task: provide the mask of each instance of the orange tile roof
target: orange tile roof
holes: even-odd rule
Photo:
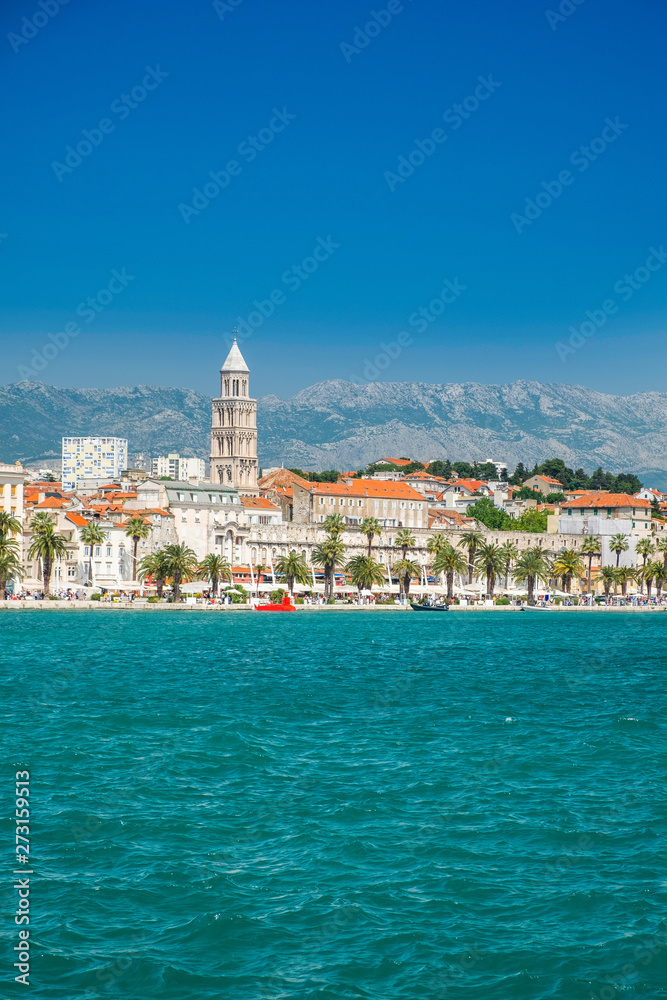
[[[619,493],[599,492],[595,492],[565,502],[560,506],[563,508],[620,508],[624,507],[635,508],[650,508],[652,504],[647,500],[641,500],[627,494]]]
[[[241,496],[240,499],[243,506],[249,508],[254,508],[269,509],[278,512],[280,509],[265,497],[251,497]]]
[[[461,485],[475,493],[481,486],[487,486],[488,484],[486,482],[474,479],[463,479],[463,478],[455,481],[452,485]]]
[[[36,504],[36,508],[41,508],[60,509],[64,506],[68,506],[71,501],[65,498],[60,498],[50,497]]]
[[[338,482],[334,484],[326,483],[308,483],[308,489],[315,495],[346,496],[358,497],[402,499],[424,501],[424,496],[405,481],[396,482],[384,480],[357,479],[347,483]]]
[[[74,512],[70,512],[65,515],[67,520],[68,519],[78,526],[85,526],[89,524],[89,521],[84,517]]]
[[[295,481],[303,486],[309,486],[309,481],[285,468],[275,471],[263,477],[258,480],[258,486],[262,489],[274,488],[279,486],[286,487],[291,487]]]
[[[397,458],[391,458],[385,457],[378,460],[378,463],[388,463],[393,464],[397,466],[404,466],[412,464],[412,460]]]
[[[548,483],[560,486],[564,485],[558,480],[538,473],[534,478],[539,478]],[[533,478],[532,476],[528,478]]]
[[[425,471],[418,471],[404,475],[404,481],[417,480],[435,481],[443,484],[447,484],[450,482],[445,478],[432,475]]]

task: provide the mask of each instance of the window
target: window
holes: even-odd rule
[[[325,501],[326,500],[322,497],[320,497],[319,500],[319,505],[324,505]]]
[[[111,557],[112,553],[112,548],[109,546],[107,546],[106,550],[106,554],[107,558]]]
[[[84,556],[90,556],[90,546],[85,546],[84,549]]]
[[[99,557],[101,554],[101,546],[96,546],[95,549],[94,553],[95,557]]]

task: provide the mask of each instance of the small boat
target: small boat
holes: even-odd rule
[[[410,602],[410,607],[416,611],[448,611],[449,609],[447,604],[438,605],[432,604],[422,604],[414,602]]]
[[[286,592],[283,597],[282,603],[278,604],[255,604],[253,608],[257,611],[274,611],[283,612],[294,611],[295,607],[291,603],[289,595]]]

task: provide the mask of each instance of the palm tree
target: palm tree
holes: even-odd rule
[[[293,549],[288,556],[282,556],[278,558],[275,565],[276,571],[287,580],[288,592],[293,592],[295,581],[301,584],[308,585],[311,581],[310,572],[303,556],[296,553]]]
[[[651,596],[652,586],[654,581],[662,583],[665,571],[663,563],[657,561],[648,561],[644,567],[640,570],[643,580],[647,586],[647,595],[650,601]]]
[[[489,542],[483,541],[476,551],[476,566],[479,571],[486,574],[486,591],[487,595],[493,598],[495,587],[495,582],[496,576],[502,573],[505,563],[503,556],[500,550],[500,546]]]
[[[363,520],[359,528],[361,534],[365,535],[368,541],[368,557],[371,558],[371,550],[373,538],[381,535],[382,526],[377,518],[371,517],[366,517]]]
[[[468,585],[472,584],[473,579],[475,555],[477,549],[484,541],[484,535],[479,531],[474,530],[466,532],[459,542],[459,546],[468,550]]]
[[[656,541],[656,547],[657,551],[663,553],[663,560],[665,568],[667,569],[667,539],[660,539]]]
[[[622,595],[627,596],[627,587],[628,581],[635,578],[635,570],[627,567],[619,567],[615,569],[615,582],[620,583],[622,590]]]
[[[514,580],[520,583],[526,582],[529,601],[534,601],[534,590],[537,579],[547,583],[551,571],[550,564],[547,556],[540,546],[536,546],[525,551],[516,562],[513,572]]]
[[[428,539],[426,548],[428,553],[434,556],[435,558],[433,562],[433,573],[437,576],[439,572],[442,576],[442,571],[435,569],[435,563],[439,554],[447,549],[450,544],[448,540],[444,534],[438,533]]]
[[[125,534],[133,540],[132,580],[136,580],[137,566],[137,553],[138,543],[140,539],[145,539],[149,536],[150,530],[150,524],[142,517],[135,515],[125,524]]]
[[[81,532],[81,540],[83,544],[89,547],[88,582],[91,587],[93,584],[93,573],[92,569],[93,561],[93,550],[96,545],[101,546],[106,540],[106,533],[98,523],[90,523],[83,528]]]
[[[636,552],[643,557],[643,565],[646,565],[647,559],[653,552],[653,544],[650,538],[642,538],[636,543]]]
[[[230,564],[222,557],[216,554],[208,554],[199,565],[199,569],[202,579],[208,579],[211,583],[212,594],[214,598],[217,596],[220,579],[230,582],[232,581],[232,572]]]
[[[395,539],[395,546],[401,548],[402,556],[402,560],[406,560],[408,550],[414,547],[416,543],[414,535],[407,529],[401,529],[398,533]]]
[[[346,527],[346,522],[344,517],[339,514],[332,514],[327,516],[323,524],[324,531],[332,537],[337,537],[345,531]]]
[[[195,552],[184,543],[178,544],[174,543],[166,547],[165,551],[167,563],[167,575],[173,580],[173,598],[174,602],[180,601],[180,587],[183,582],[187,582],[195,578],[198,572],[199,565]]]
[[[11,534],[17,534],[22,532],[22,525],[12,512],[4,511],[0,511],[0,535],[5,537]]]
[[[568,594],[571,592],[572,577],[581,577],[584,569],[583,561],[577,551],[564,549],[559,552],[552,569],[554,576],[562,578],[563,588]]]
[[[625,535],[619,533],[611,536],[609,543],[609,547],[612,552],[616,553],[616,567],[619,567],[621,553],[628,550],[629,544]]]
[[[447,596],[448,600],[452,600],[453,596],[453,585],[454,575],[458,574],[462,577],[467,571],[467,561],[464,555],[452,545],[448,543],[446,548],[443,548],[437,555],[434,564],[434,572],[441,572],[445,574],[447,585]]]
[[[33,517],[30,526],[32,534],[32,540],[28,552],[28,558],[32,559],[36,557],[40,559],[42,564],[42,574],[45,596],[49,596],[51,575],[54,559],[64,557],[67,551],[64,537],[56,532],[54,523],[46,513],[40,512]]]
[[[500,547],[500,552],[502,556],[504,566],[503,567],[505,582],[505,588],[507,589],[509,585],[509,575],[512,563],[514,561],[518,558],[518,550],[515,544],[510,541],[505,541]]]
[[[164,550],[159,550],[151,554],[145,556],[140,563],[138,571],[138,579],[142,581],[150,576],[154,580],[156,585],[158,598],[162,598],[164,585],[169,573],[169,562],[167,554]]]
[[[663,585],[667,582],[667,565],[658,561],[654,561],[655,571],[655,580],[658,591],[658,597],[662,596]]]
[[[592,562],[594,556],[601,554],[601,542],[599,538],[590,536],[584,539],[581,549],[582,554],[588,558],[587,585],[587,592],[591,594],[591,584]]]
[[[609,598],[611,587],[611,585],[616,583],[616,568],[609,566],[603,566],[600,571],[599,578],[603,584],[605,598]]]
[[[5,592],[8,580],[13,576],[19,577],[21,574],[21,566],[19,556],[19,546],[17,541],[0,533],[0,600],[4,599]]]
[[[373,584],[382,585],[385,581],[384,569],[380,563],[379,563],[370,556],[359,555],[348,562],[345,568],[350,575],[351,581],[357,588],[360,593],[363,590],[372,590]]]
[[[411,578],[420,576],[421,572],[421,567],[415,562],[406,558],[402,558],[392,567],[398,576],[400,585],[400,593],[408,597],[410,588]]]
[[[346,546],[337,536],[330,536],[312,551],[312,562],[316,565],[322,566],[324,570],[324,593],[327,598],[333,596],[333,589],[336,567],[343,562]]]

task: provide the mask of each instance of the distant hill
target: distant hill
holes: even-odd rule
[[[399,383],[375,383],[359,386],[340,380],[328,380],[309,387],[286,401],[270,395],[258,401],[260,463],[265,466],[285,464],[307,468],[358,468],[383,455],[409,456],[422,459],[479,460],[491,459],[529,465],[549,457],[560,457],[570,466],[592,470],[600,465],[613,472],[633,471],[652,485],[667,488],[667,393],[646,392],[627,396],[606,395],[580,386],[519,381],[507,385]],[[209,456],[210,398],[192,390],[145,386],[111,389],[61,389],[34,382],[22,382],[0,388],[0,461],[38,461],[60,456],[60,436],[75,434],[105,434],[128,437],[131,451],[157,455],[170,451]]]

